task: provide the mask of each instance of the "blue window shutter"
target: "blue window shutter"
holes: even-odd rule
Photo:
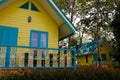
[[[9,34],[8,39],[8,45],[16,46],[17,44],[17,36],[18,30],[16,29],[10,29],[8,33]]]
[[[39,11],[39,9],[31,2],[31,10],[36,11],[40,12]]]
[[[0,45],[14,46],[17,45],[17,39],[18,29],[5,27],[0,27]]]
[[[7,33],[8,35],[8,30],[6,29],[2,29],[1,33],[2,31],[1,41],[1,45],[7,45],[7,40],[8,36]]]
[[[26,2],[26,3],[20,6],[19,8],[25,9],[29,9],[29,2]]]

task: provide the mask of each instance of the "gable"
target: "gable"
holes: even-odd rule
[[[29,46],[30,40],[30,31],[33,30],[39,31],[48,32],[48,34],[49,38],[48,36],[49,41],[48,39],[49,46],[47,46],[53,48],[51,47],[57,48],[58,46],[58,40],[59,42],[58,37],[59,33],[58,31],[58,27],[57,25],[51,17],[47,12],[39,3],[37,0],[33,0],[32,3],[34,4],[34,8],[35,7],[40,11],[37,11],[31,10],[30,5],[28,9],[23,9],[26,8],[21,5],[23,5],[27,3],[29,1],[23,0],[18,0],[14,3],[13,3],[7,7],[1,10],[0,11],[0,25],[5,26],[19,28],[18,39],[18,45]],[[28,19],[31,15],[31,22],[28,22]],[[22,8],[20,7],[22,6]],[[27,43],[24,43],[25,42]]]
[[[12,6],[10,5],[16,4],[16,6],[19,5],[18,7],[29,9],[31,9],[35,11],[41,12],[40,7],[37,6],[41,6],[42,10],[43,8],[47,14],[47,16],[49,16],[52,20],[59,28],[58,27],[59,33],[59,41],[60,40],[72,35],[75,34],[75,30],[74,26],[65,15],[63,11],[62,13],[62,11],[56,3],[55,0],[29,0],[33,2],[33,3],[29,4],[33,6],[30,8],[31,7],[27,7],[28,3],[25,4],[25,2],[29,1],[28,0],[19,0],[19,2],[23,2],[24,1],[24,5],[23,3],[21,4],[17,4],[18,0],[8,0],[7,2],[1,5],[0,6],[0,10],[2,10],[6,8]],[[37,2],[35,5],[34,2]],[[29,13],[28,13],[29,15],[31,14]],[[60,33],[64,33],[62,34],[60,34]]]

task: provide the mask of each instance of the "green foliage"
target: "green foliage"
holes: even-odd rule
[[[82,36],[85,34],[89,34],[88,35],[92,36],[93,39],[95,39],[97,35],[99,37],[104,35],[105,37],[109,39],[113,38],[113,35],[111,34],[112,32],[112,28],[111,30],[110,25],[115,15],[116,11],[116,7],[117,3],[119,0],[75,0],[75,3],[73,8],[72,9],[73,3],[70,2],[70,0],[56,0],[56,1],[58,4],[66,14],[66,15],[70,15],[69,19],[73,18],[72,20],[76,27],[77,29],[78,27],[79,33],[78,31],[80,41],[80,45],[81,45],[84,38],[87,38]],[[98,26],[98,35],[96,34],[97,32],[96,26]],[[72,16],[74,17],[71,17]]]
[[[115,39],[116,45],[114,46],[117,50],[117,54],[118,53],[120,52],[120,37],[119,39],[120,35],[120,1],[118,1],[117,4],[117,6],[114,20],[112,21],[111,26],[113,30],[114,35],[116,40]]]

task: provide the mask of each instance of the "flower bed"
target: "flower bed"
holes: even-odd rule
[[[29,68],[23,69],[1,69],[0,72],[0,80],[120,80],[120,69],[106,68],[101,68],[103,67],[98,68],[89,66],[90,67],[86,66],[82,66],[76,69],[77,70],[69,69],[33,69]]]

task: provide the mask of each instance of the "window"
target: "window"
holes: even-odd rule
[[[107,60],[106,55],[107,54],[102,54],[101,53],[102,61],[106,61]]]
[[[39,11],[37,7],[32,3],[31,4],[31,10],[35,11]]]
[[[48,33],[46,32],[35,31],[31,31],[31,37],[30,42],[30,46],[34,47],[47,48],[48,46]]]
[[[29,7],[29,2],[27,2],[25,3],[18,8],[28,9]]]
[[[20,8],[25,9],[34,11],[38,11],[39,13],[39,9],[31,2],[29,1],[25,3],[18,8]],[[29,5],[30,6],[30,10],[29,7]],[[31,4],[32,5],[30,5],[30,4]]]

